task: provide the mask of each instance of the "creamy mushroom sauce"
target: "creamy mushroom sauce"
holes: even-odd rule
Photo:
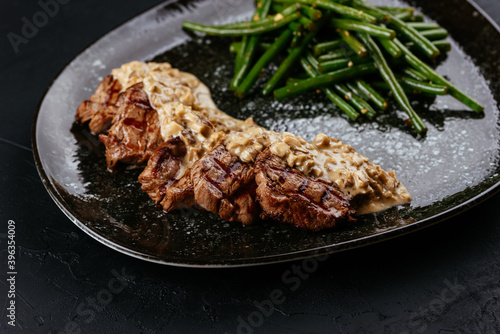
[[[411,201],[411,197],[404,185],[396,179],[394,171],[386,172],[380,166],[369,162],[368,158],[356,152],[352,147],[324,134],[318,134],[312,143],[289,132],[280,133],[257,126],[250,117],[244,121],[232,117],[219,110],[212,100],[209,89],[193,75],[174,68],[168,63],[145,63],[134,61],[112,71],[112,76],[121,83],[123,90],[137,83],[142,82],[151,104],[158,111],[162,135],[165,140],[179,135],[188,146],[188,153],[185,158],[184,169],[177,177],[181,177],[192,164],[222,140],[228,150],[247,163],[255,161],[256,156],[266,148],[270,147],[271,152],[286,160],[288,166],[297,169],[306,176],[316,177],[338,186],[341,191],[351,196],[356,204],[358,214],[372,213]]]

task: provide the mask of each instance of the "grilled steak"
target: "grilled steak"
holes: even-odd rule
[[[280,133],[257,126],[250,117],[245,121],[236,119],[218,110],[210,97],[208,89],[193,75],[179,71],[166,64],[132,62],[112,71],[113,75],[105,78],[90,99],[79,106],[76,116],[77,122],[88,123],[91,131],[97,134],[105,147],[108,167],[113,169],[118,162],[137,164],[147,161],[147,165],[138,178],[143,190],[167,212],[181,208],[195,206],[219,215],[222,219],[249,224],[259,218],[270,218],[308,230],[319,230],[354,221],[354,208],[368,213],[412,200],[406,189],[395,177],[394,171],[386,172],[350,147],[321,133],[311,142],[290,133]]]
[[[77,110],[76,121],[80,123],[88,123],[89,129],[96,134],[100,133],[99,138],[106,148],[106,157],[109,169],[114,169],[118,162],[137,164],[148,160],[155,149],[164,141],[160,133],[160,126],[156,110],[151,107],[147,94],[143,89],[143,84],[139,83],[132,86],[120,93],[122,87],[120,83],[111,76],[106,76],[90,99],[81,103]]]
[[[146,167],[139,177],[139,181],[142,185],[142,190],[146,192],[158,204],[165,196],[167,188],[173,184],[178,173],[181,168],[182,160],[186,153],[186,146],[182,140],[178,137],[173,137],[157,148],[149,159]]]
[[[316,230],[335,227],[337,224],[355,220],[351,217],[350,197],[344,194],[334,186],[322,180],[304,176],[297,171],[287,166],[286,161],[274,154],[268,148],[258,155],[255,165],[257,188],[257,199],[262,208],[268,216],[279,221],[292,224],[300,228],[310,230]]]
[[[270,217],[279,221],[292,224],[303,229],[316,230],[333,227],[344,222],[354,221],[350,204],[350,199],[334,186],[322,180],[304,176],[299,172],[287,166],[285,161],[267,149],[258,155],[255,165],[241,162],[239,158],[228,151],[221,142],[193,165],[180,179],[176,179],[182,159],[184,145],[180,139],[173,138],[156,150],[139,179],[145,191],[168,212],[180,208],[194,205],[219,215],[224,220],[241,222],[245,225],[254,221],[260,216]]]
[[[183,163],[182,159],[186,152],[184,143],[178,137],[174,137],[158,148],[151,157],[146,168],[139,177],[139,181],[142,185],[142,189],[148,193],[150,197],[162,206],[166,212],[181,208],[195,205],[218,215],[222,218],[229,221],[239,221],[246,225],[257,219],[261,210],[255,200],[255,185],[253,166],[240,162],[238,158],[227,150],[221,142],[201,158],[178,179],[178,173]]]
[[[146,93],[143,89],[142,82],[130,87],[121,94],[117,102],[118,109],[111,122],[112,124],[107,134],[101,134],[99,138],[106,148],[106,157],[109,169],[113,169],[119,161],[124,163],[135,164],[141,163],[148,160],[155,149],[164,142],[160,132],[160,126],[157,111],[151,107]]]
[[[255,194],[256,186],[254,178],[254,170],[251,164],[242,163],[237,156],[229,152],[223,144],[220,143],[206,154],[193,165],[190,174],[193,186],[195,199],[197,205],[206,210],[217,214],[223,219],[230,221],[241,221],[244,225],[252,223],[258,217],[261,210],[256,202],[256,198]]]
[[[118,109],[116,105],[122,87],[118,80],[115,80],[111,75],[105,77],[99,85],[95,93],[91,96],[89,100],[83,101],[77,109],[76,118],[77,122],[82,123],[90,122],[88,123],[89,128],[94,134],[98,134],[104,132],[109,129],[112,120]]]

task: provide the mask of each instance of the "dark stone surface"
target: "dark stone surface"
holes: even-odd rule
[[[60,6],[59,12],[15,53],[7,37],[9,32],[21,33],[23,16],[30,20],[41,8],[37,2],[0,1],[0,59],[2,108],[0,127],[0,303],[0,332],[55,333],[156,333],[161,332],[212,333],[351,333],[500,333],[500,213],[497,209],[500,195],[459,216],[425,230],[376,245],[334,255],[322,261],[302,261],[251,268],[202,270],[161,266],[134,259],[107,248],[83,233],[66,218],[52,201],[42,185],[34,165],[30,145],[32,118],[45,90],[60,70],[89,44],[116,26],[161,1],[105,1],[88,0],[71,2]],[[17,327],[7,326],[7,225],[9,220],[15,221],[17,246],[16,307]],[[500,2],[480,0],[479,4],[500,23]],[[113,279],[124,272],[128,280]]]

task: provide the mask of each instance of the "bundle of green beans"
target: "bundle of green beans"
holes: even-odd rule
[[[362,115],[369,118],[375,117],[377,110],[382,111],[388,108],[388,96],[392,96],[399,108],[407,114],[409,122],[417,133],[422,134],[427,131],[426,125],[412,107],[408,95],[419,94],[426,96],[451,95],[475,112],[482,112],[484,107],[436,72],[431,65],[440,54],[451,50],[451,43],[445,39],[449,33],[435,22],[424,22],[424,18],[411,7],[377,7],[364,0],[258,0],[252,20],[218,26],[210,26],[184,21],[183,28],[211,35],[241,37],[240,41],[232,42],[230,51],[236,54],[234,69],[235,74],[230,86],[237,96],[243,97],[251,91],[263,71],[270,64],[279,60],[279,65],[262,89],[264,96],[273,92],[275,99],[284,99],[306,91],[322,90],[332,102],[352,119],[356,119]]]

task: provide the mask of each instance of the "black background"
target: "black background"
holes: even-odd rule
[[[296,274],[287,272],[303,266],[302,261],[267,266],[233,269],[191,269],[163,266],[136,260],[105,247],[82,232],[60,212],[43,187],[34,165],[30,142],[33,116],[46,89],[67,63],[94,41],[115,27],[161,1],[75,0],[60,6],[59,12],[15,53],[7,37],[9,32],[20,34],[24,17],[30,18],[42,8],[34,1],[0,1],[0,95],[1,99],[0,140],[0,284],[0,332],[55,333],[155,333],[159,332],[204,333],[402,333],[500,333],[500,215],[498,194],[470,211],[433,227],[377,245],[333,255],[318,264],[318,269],[309,274]],[[16,306],[16,328],[7,325],[7,220],[15,220],[17,249]],[[493,19],[500,23],[500,2],[496,0],[477,0]],[[276,289],[283,292],[273,309],[259,303],[270,299]],[[116,272],[128,275],[123,287],[114,279]],[[100,298],[103,305],[91,306],[92,301]],[[283,275],[297,279],[282,280]]]

